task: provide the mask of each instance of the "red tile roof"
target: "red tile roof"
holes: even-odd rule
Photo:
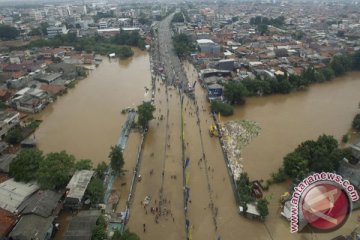
[[[0,236],[6,236],[11,230],[14,226],[17,220],[16,216],[13,214],[12,213],[0,208]]]

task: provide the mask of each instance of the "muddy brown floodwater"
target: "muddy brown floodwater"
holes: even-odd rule
[[[123,61],[104,59],[103,63],[65,96],[61,97],[38,116],[44,121],[36,132],[39,148],[45,152],[65,150],[79,159],[91,159],[95,164],[103,160],[107,161],[110,146],[116,144],[126,116],[120,113],[123,108],[140,104],[144,97],[144,86],[150,87],[149,58],[147,52],[137,52],[133,58]],[[270,214],[264,223],[248,220],[238,214],[227,171],[218,139],[209,137],[208,127],[212,120],[208,110],[208,103],[204,92],[197,84],[196,91],[197,105],[200,109],[198,125],[195,116],[195,105],[185,98],[185,139],[186,145],[185,156],[190,158],[189,171],[190,201],[187,213],[192,227],[192,239],[215,239],[219,236],[224,239],[329,239],[340,234],[349,234],[356,226],[358,212],[354,212],[348,222],[336,232],[324,234],[305,233],[301,234],[290,234],[289,223],[280,216],[279,197],[287,188],[286,184],[274,185],[264,194],[273,196],[270,202]],[[268,179],[271,173],[280,167],[283,156],[294,149],[301,142],[308,139],[315,139],[322,134],[332,134],[338,139],[349,130],[354,115],[358,112],[360,81],[360,73],[352,73],[327,83],[313,85],[308,90],[291,94],[247,99],[246,105],[237,108],[233,117],[221,119],[222,123],[234,119],[246,119],[256,121],[262,129],[260,135],[253,140],[244,152],[244,167],[251,179]],[[182,188],[182,168],[181,157],[179,96],[175,90],[169,89],[168,102],[165,92],[165,86],[157,82],[155,101],[157,109],[144,144],[144,150],[140,172],[144,178],[137,186],[131,211],[129,227],[144,239],[185,239]],[[130,136],[125,152],[125,168],[129,174],[114,185],[121,193],[119,210],[123,210],[124,200],[127,196],[127,190],[121,190],[123,185],[127,189],[135,163],[139,137],[138,133]],[[156,204],[154,200],[166,199],[166,207],[171,210],[171,216],[161,217],[158,224],[154,222],[154,216],[139,204],[147,194],[152,196],[152,205]],[[190,82],[195,81],[197,75],[191,64],[184,64]],[[199,161],[203,149],[207,161]],[[147,227],[146,233],[141,229],[145,222]],[[210,209],[209,204],[214,204],[216,211]],[[164,120],[158,120],[164,114]]]
[[[92,71],[86,79],[80,81],[74,89],[69,90],[68,94],[60,98],[41,113],[37,117],[44,120],[35,135],[40,149],[46,153],[54,151],[58,151],[65,150],[69,153],[73,154],[77,159],[89,159],[93,161],[94,165],[102,161],[108,161],[108,154],[111,146],[117,143],[126,115],[121,114],[121,110],[127,107],[134,107],[140,104],[144,98],[145,86],[150,87],[150,82],[151,78],[150,74],[149,57],[147,52],[139,51],[135,49],[135,53],[134,57],[124,60],[103,58],[103,61],[98,68]]]

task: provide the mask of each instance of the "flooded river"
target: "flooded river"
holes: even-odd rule
[[[284,156],[291,151],[304,140],[315,139],[322,134],[327,134],[332,135],[340,141],[343,135],[349,131],[354,117],[359,111],[360,93],[360,72],[355,72],[327,83],[312,85],[308,90],[294,93],[287,95],[279,95],[266,97],[252,98],[248,99],[245,106],[236,108],[235,113],[231,118],[223,118],[224,122],[231,119],[244,119],[256,121],[262,129],[261,134],[252,141],[245,149],[244,154],[244,168],[252,177],[267,179],[272,172],[276,171],[281,164]]]
[[[36,132],[36,138],[39,144],[39,148],[46,153],[54,151],[58,151],[65,150],[69,153],[73,154],[77,159],[91,159],[95,164],[108,159],[108,154],[111,146],[116,144],[119,137],[122,125],[125,121],[126,115],[121,114],[121,110],[127,107],[134,107],[141,103],[144,98],[144,86],[150,87],[150,70],[148,53],[135,50],[135,56],[126,60],[121,60],[104,58],[103,61],[97,69],[90,72],[89,76],[85,79],[80,81],[74,89],[69,90],[68,94],[60,98],[53,104],[36,117],[44,120],[40,127]]]
[[[36,137],[40,149],[46,152],[65,150],[79,159],[90,159],[95,163],[108,159],[110,146],[116,144],[126,116],[121,114],[122,109],[140,104],[144,97],[144,86],[150,87],[150,76],[149,57],[146,52],[137,52],[133,58],[123,61],[104,59],[103,63],[66,95],[61,97],[38,116],[43,122],[36,132]],[[339,139],[349,130],[353,117],[358,111],[360,80],[360,73],[352,73],[331,82],[314,85],[305,91],[290,94],[248,99],[246,105],[236,108],[234,116],[220,120],[224,122],[234,119],[247,119],[256,121],[262,129],[260,135],[253,140],[244,152],[244,167],[251,179],[268,179],[271,173],[280,167],[284,155],[292,150],[304,140],[317,138],[321,134],[330,134]],[[246,239],[314,239],[328,239],[342,233],[349,233],[357,225],[355,213],[349,223],[334,233],[315,236],[311,234],[293,235],[289,234],[289,225],[280,215],[278,197],[286,189],[285,185],[274,185],[267,194],[273,194],[273,199],[270,203],[270,214],[265,223],[245,219],[238,214],[218,140],[208,136],[208,127],[211,121],[204,92],[198,87],[195,93],[201,110],[199,124],[195,116],[195,108],[185,99],[185,137],[186,147],[185,155],[191,158],[189,169],[189,185],[192,189],[188,215],[191,222],[193,239],[210,239],[214,236],[220,236],[224,239],[237,239],[242,236]],[[141,171],[144,179],[137,187],[129,227],[144,239],[159,239],[164,236],[172,236],[171,239],[184,239],[184,223],[182,189],[182,169],[181,156],[179,95],[173,90],[169,90],[169,101],[165,94],[164,86],[157,85],[155,102],[157,108],[156,119],[151,122],[144,150]],[[156,224],[140,203],[148,194],[159,200],[163,195],[168,201],[168,206],[172,212],[168,219],[160,219],[160,224]],[[131,135],[125,153],[125,168],[130,173],[134,166],[139,136]],[[197,75],[189,64],[186,68],[192,83]],[[200,161],[202,148],[206,155],[206,164]],[[216,214],[207,207],[211,202],[216,206]],[[149,228],[146,233],[141,230],[145,221]],[[132,175],[128,173],[124,183],[129,181]],[[171,114],[166,118],[166,108]],[[162,114],[166,120],[158,120]],[[123,184],[115,184],[116,189]],[[125,192],[120,199],[127,197]],[[149,174],[153,168],[155,173]],[[218,227],[214,229],[214,221]]]

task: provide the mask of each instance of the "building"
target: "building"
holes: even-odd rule
[[[12,213],[18,213],[18,209],[20,205],[34,193],[39,189],[39,187],[36,183],[32,182],[27,183],[17,182],[12,178],[13,179],[8,179],[7,181],[0,183],[0,208],[4,209]]]
[[[60,78],[61,78],[62,74],[63,73],[49,73],[47,74],[40,74],[34,77],[34,80],[38,80],[37,81],[49,84]]]
[[[16,215],[10,212],[0,208],[0,239],[2,235],[3,236],[7,236],[16,223],[17,219]]]
[[[48,38],[53,38],[57,36],[58,35],[63,35],[68,33],[68,31],[65,25],[61,25],[63,26],[52,26],[47,28],[47,32]]]
[[[33,239],[46,240],[50,240],[53,232],[54,226],[53,222],[55,218],[58,214],[61,207],[60,203],[59,203],[63,193],[46,190],[47,191],[39,191],[34,194],[23,202],[18,208],[18,213],[21,214],[21,218],[9,235],[11,237],[14,239],[24,239],[29,240]]]
[[[220,46],[216,43],[209,39],[198,39],[197,41],[196,39],[200,52],[201,52],[209,54],[220,54]]]
[[[0,111],[0,137],[3,138],[8,132],[10,130],[16,126],[20,121],[20,114],[17,112],[10,112]]]
[[[28,88],[28,87],[22,89],[16,93],[10,102],[11,106],[15,108],[19,111],[22,111],[32,113],[36,113],[41,111],[46,107],[49,102],[49,95],[44,91],[40,89],[34,88]]]
[[[99,29],[105,29],[109,26],[107,26],[107,22],[105,21],[100,21],[99,24]]]
[[[80,208],[82,205],[82,201],[86,190],[88,185],[93,177],[94,171],[90,170],[82,170],[75,172],[75,173],[68,184],[66,188],[67,190],[64,206],[71,208]]]
[[[5,173],[9,173],[9,170],[11,162],[12,162],[16,155],[12,154],[5,154],[0,156],[0,172]]]
[[[223,94],[223,87],[221,85],[214,83],[216,84],[212,84],[207,87],[208,91],[208,96],[209,100],[212,100],[221,98]]]
[[[233,71],[235,67],[235,64],[234,66],[235,60],[233,59],[222,59],[218,62],[217,67],[218,69],[222,70],[226,70]]]
[[[72,219],[65,234],[63,239],[66,240],[86,240],[91,239],[92,233],[93,230],[96,225],[96,222],[100,215],[101,214],[99,210],[89,210],[87,211],[82,211],[77,214],[77,216]]]

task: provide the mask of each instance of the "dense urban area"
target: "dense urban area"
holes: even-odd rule
[[[294,187],[311,174],[325,172],[337,173],[353,185],[357,196],[360,188],[360,98],[360,7],[358,1],[289,1],[285,0],[144,2],[83,0],[79,1],[16,1],[0,1],[0,240],[93,239],[131,240],[148,239],[272,239],[359,239],[360,200],[353,202],[343,225],[333,231],[322,232],[307,226],[306,218],[299,217],[299,233],[290,233],[291,210]]]

